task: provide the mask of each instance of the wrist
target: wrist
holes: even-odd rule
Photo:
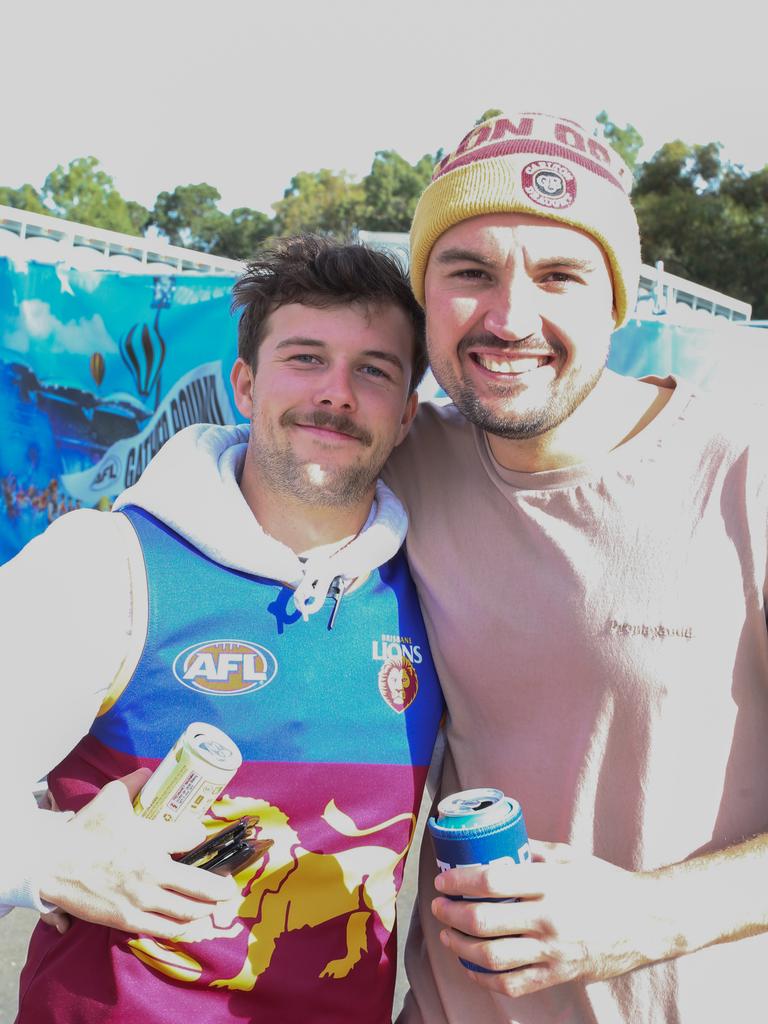
[[[676,958],[701,948],[696,936],[698,930],[695,909],[690,906],[685,890],[674,873],[667,869],[638,873],[640,908],[645,927],[638,930],[639,940],[637,947],[642,959],[642,966]]]
[[[40,815],[45,815],[35,848],[28,857],[26,868],[26,881],[32,908],[41,913],[47,913],[57,908],[56,895],[58,889],[56,881],[56,865],[60,852],[67,847],[67,836],[63,831],[74,818],[74,811],[40,811]]]

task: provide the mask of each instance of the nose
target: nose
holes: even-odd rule
[[[483,325],[485,330],[503,340],[519,340],[541,332],[542,322],[537,300],[539,294],[534,282],[523,273],[516,273],[507,279],[501,280],[489,296],[489,303],[483,319]]]
[[[315,404],[326,408],[352,411],[356,409],[357,403],[351,369],[345,365],[337,364],[328,367],[319,380],[314,397]]]

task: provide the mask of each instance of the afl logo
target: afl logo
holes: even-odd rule
[[[544,160],[539,160],[528,164],[523,170],[521,176],[522,187],[527,197],[540,206],[552,209],[562,209],[571,206],[576,197],[576,183],[573,173],[560,163]]]
[[[221,640],[206,642],[190,646],[178,654],[173,663],[173,672],[177,680],[185,686],[198,692],[223,696],[238,695],[265,687],[276,677],[278,665],[275,656],[263,646],[240,640]]]
[[[409,659],[403,656],[389,659],[384,663],[378,674],[378,684],[381,695],[387,704],[396,712],[402,713],[412,704],[416,697],[418,690],[418,677],[413,665]]]
[[[121,469],[120,463],[115,456],[111,456],[103,465],[98,473],[91,482],[90,486],[91,490],[102,490],[114,486],[118,479]]]

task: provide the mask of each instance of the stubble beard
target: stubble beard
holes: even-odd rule
[[[605,360],[594,372],[581,379],[560,380],[556,380],[548,401],[537,407],[514,409],[515,404],[519,404],[519,397],[509,392],[503,383],[490,386],[502,404],[506,395],[509,408],[501,411],[488,404],[488,399],[482,399],[477,395],[474,384],[466,377],[458,377],[449,366],[432,366],[435,378],[465,418],[488,433],[509,440],[525,440],[540,436],[556,428],[573,414],[595,388],[605,370],[607,351]],[[567,350],[558,340],[547,343],[554,360],[562,367],[567,359]],[[500,345],[497,339],[482,339],[487,346],[508,350],[516,345]],[[481,339],[465,338],[459,345],[459,355],[472,344]]]
[[[261,482],[270,489],[291,499],[314,507],[345,508],[358,504],[368,496],[387,458],[380,453],[370,434],[363,434],[360,439],[365,449],[370,449],[370,458],[363,462],[341,467],[334,466],[328,467],[299,459],[289,444],[280,442],[273,432],[269,431],[270,443],[266,443],[261,429],[257,430],[252,422],[250,436],[249,454]],[[319,412],[312,418],[315,426],[329,426],[349,432],[353,429],[345,418]],[[280,425],[285,428],[295,421],[289,413],[280,417]]]

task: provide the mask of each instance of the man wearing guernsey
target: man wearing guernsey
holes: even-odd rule
[[[38,925],[21,979],[19,1024],[291,1022],[390,1021],[396,956],[395,901],[443,705],[413,584],[401,550],[407,525],[403,507],[377,476],[392,448],[404,439],[416,409],[415,389],[425,369],[422,315],[395,260],[367,249],[303,237],[282,243],[252,264],[233,292],[239,320],[239,357],[231,374],[235,400],[248,425],[192,427],[173,438],[109,513],[80,510],[59,520],[0,571],[6,664],[6,738],[1,755],[10,833],[24,840],[8,845],[0,874],[0,903],[56,910],[57,928]],[[208,812],[204,828],[142,820],[130,805],[144,781],[191,722],[205,722],[232,737],[244,762]],[[180,863],[172,857],[246,817],[264,855],[227,878]],[[56,811],[28,806],[27,790],[46,773]],[[30,655],[47,663],[43,678],[29,663]]]
[[[411,516],[407,548],[446,700],[448,741],[440,795],[491,786],[521,803],[534,862],[437,871],[430,843],[422,848],[418,914],[405,957],[412,989],[402,1016],[406,1024],[706,1024],[763,1019],[768,949],[768,636],[765,617],[768,460],[764,420],[722,393],[700,394],[679,378],[629,379],[605,370],[612,330],[632,314],[641,263],[629,170],[605,141],[566,118],[526,112],[497,117],[475,127],[438,166],[416,209],[411,234],[411,281],[427,315],[427,343],[432,369],[454,405],[423,407],[406,442],[393,454],[386,477]],[[493,973],[472,973],[461,958]]]

